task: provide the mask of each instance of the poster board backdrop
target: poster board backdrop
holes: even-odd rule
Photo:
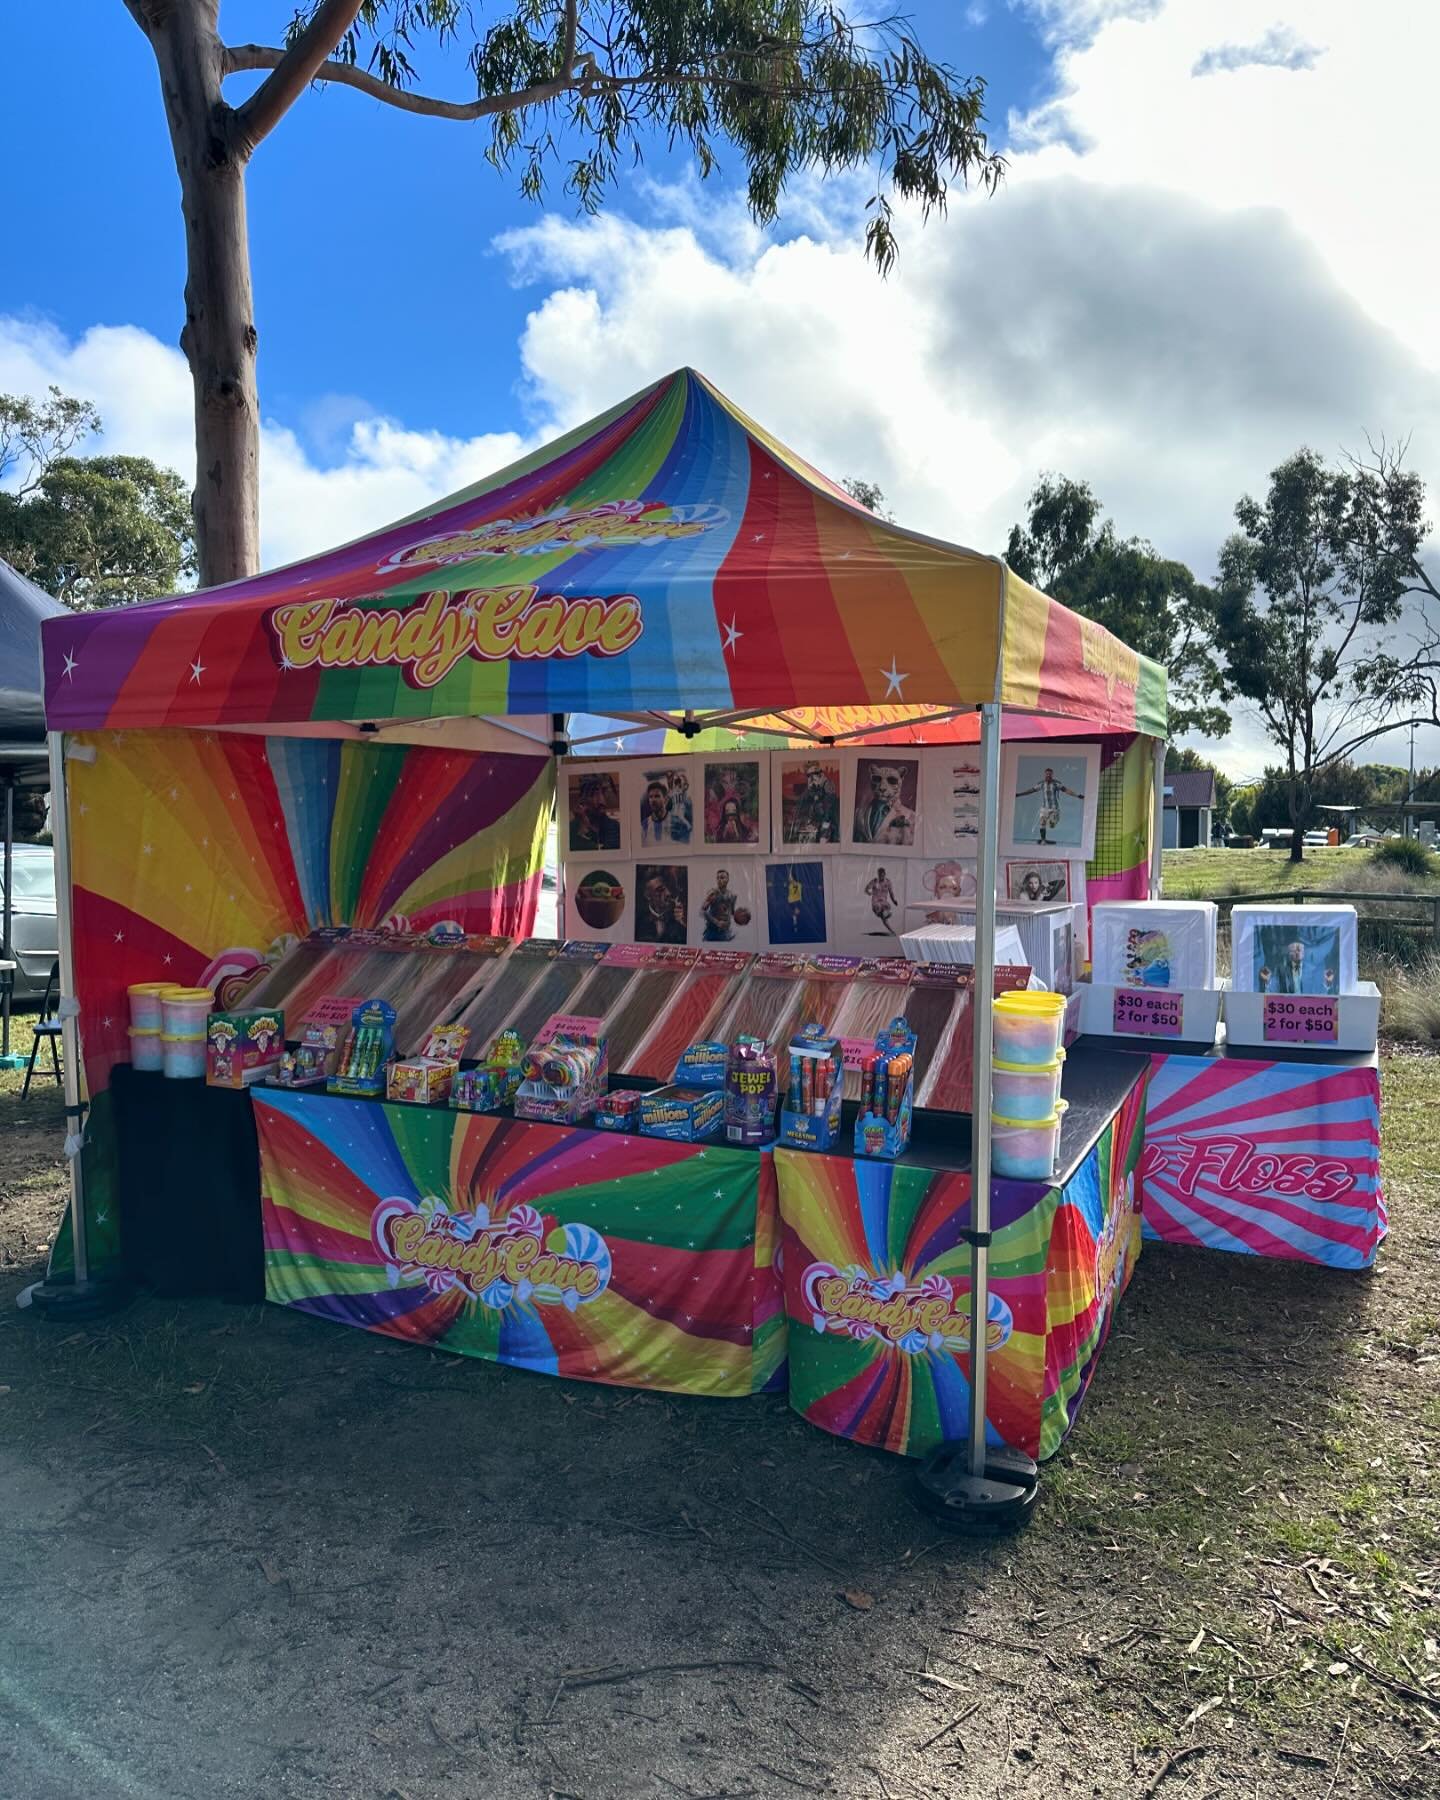
[[[760,946],[765,903],[759,859],[743,855],[731,856],[712,852],[690,860],[690,888],[689,943],[752,951]]]
[[[633,942],[635,930],[635,864],[607,858],[575,864],[570,873],[565,888],[564,930],[567,939],[591,942]]]
[[[900,855],[919,854],[924,848],[920,833],[921,801],[921,755],[916,751],[875,747],[845,752],[846,782],[844,820],[846,846],[868,853],[872,849]]]
[[[769,753],[738,752],[726,755],[699,755],[695,760],[701,771],[698,824],[700,835],[696,848],[747,849],[763,852],[770,848],[770,786]]]
[[[755,1153],[414,1107],[364,1106],[314,1093],[256,1092],[268,1299],[319,1317],[540,1373],[673,1392],[740,1397],[766,1386],[783,1357],[783,1325],[775,1289],[773,1219],[759,1220],[775,1191]]]
[[[980,759],[977,745],[959,745],[924,751],[922,758],[922,834],[925,851],[932,857],[973,859],[977,857],[980,820]]]
[[[118,1258],[112,1123],[107,1092],[112,1064],[128,1057],[126,986],[160,978],[214,986],[222,1002],[293,941],[319,925],[423,929],[452,920],[468,932],[526,935],[533,927],[553,792],[554,765],[548,756],[480,755],[446,749],[211,731],[170,730],[78,735],[97,750],[95,762],[68,764],[76,972],[85,1086],[91,1104],[83,1166],[92,1264],[102,1270]],[[57,1275],[71,1268],[67,1224],[51,1259]]]
[[[635,855],[657,858],[682,854],[701,846],[697,805],[696,780],[698,759],[686,756],[654,756],[623,764],[623,811]]]
[[[559,839],[563,856],[575,860],[622,855],[631,842],[630,821],[623,803],[623,772],[620,765],[574,764],[566,766],[557,796],[557,808],[560,821]]]

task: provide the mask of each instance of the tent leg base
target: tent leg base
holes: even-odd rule
[[[49,1321],[59,1323],[102,1316],[125,1306],[132,1296],[130,1288],[122,1281],[91,1278],[81,1282],[62,1278],[35,1283],[18,1297],[18,1303],[36,1310]]]
[[[1039,1494],[1039,1466],[1025,1454],[999,1446],[987,1449],[984,1473],[976,1476],[969,1471],[968,1444],[953,1441],[939,1446],[922,1461],[912,1478],[912,1495],[918,1507],[943,1528],[967,1537],[993,1537],[1020,1529],[1031,1517]]]

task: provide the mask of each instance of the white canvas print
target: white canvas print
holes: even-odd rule
[[[905,928],[906,864],[882,852],[870,857],[851,853],[831,862],[832,948],[839,954],[874,956],[901,955],[900,935]]]
[[[918,906],[935,908],[952,907],[961,904],[973,906],[976,894],[976,870],[974,862],[952,856],[935,859],[928,858],[911,860],[906,870],[906,902],[908,907]]]
[[[732,853],[763,853],[770,848],[769,806],[771,778],[769,752],[736,752],[699,756],[695,760],[699,770],[699,790],[696,795],[696,850],[722,849]]]
[[[686,855],[701,846],[698,796],[696,792],[697,766],[695,757],[658,755],[627,760],[624,765],[623,804],[628,841],[638,859],[641,855],[658,858]]]
[[[907,856],[924,850],[919,836],[921,763],[918,751],[868,749],[848,751],[844,760],[845,782],[842,819],[847,847],[867,853],[872,850]]]
[[[1064,860],[1087,858],[1093,854],[1100,768],[1100,746],[1040,740],[1008,744],[1002,758],[1001,803],[1001,845],[1007,857],[1026,856]]]
[[[722,856],[712,851],[690,862],[689,943],[703,947],[755,950],[762,942],[761,916],[765,905],[760,880],[761,863],[755,858]]]
[[[630,842],[624,803],[624,764],[568,760],[561,763],[558,784],[558,841],[561,860],[604,857],[613,859],[627,853]]]
[[[793,848],[809,851],[839,851],[844,840],[842,821],[845,788],[843,756],[841,750],[818,748],[813,751],[776,751],[770,753],[772,792],[772,832],[775,848],[783,853]]]
[[[922,842],[927,855],[972,860],[977,856],[981,821],[981,775],[978,745],[959,745],[922,751]]]
[[[578,864],[565,868],[564,938],[596,942],[630,942],[634,934],[634,867],[631,863],[608,860]]]

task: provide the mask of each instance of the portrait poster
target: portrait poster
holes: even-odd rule
[[[951,908],[962,906],[973,908],[977,891],[975,863],[954,857],[913,859],[906,870],[906,907]]]
[[[981,819],[981,775],[978,746],[956,745],[922,751],[922,844],[929,856],[974,860],[977,856]]]
[[[629,842],[622,800],[622,765],[581,762],[562,763],[561,800],[564,812],[560,830],[561,843],[565,857],[619,856],[625,852]]]
[[[699,759],[702,770],[703,845],[724,848],[734,845],[756,849],[769,847],[768,814],[768,758],[738,757],[707,757]]]
[[[827,860],[786,860],[765,863],[766,933],[765,947],[781,949],[800,948],[822,949],[828,945]]]
[[[773,753],[771,758],[776,848],[799,846],[811,850],[838,850],[842,842],[842,756],[834,750],[819,750],[814,753]]]
[[[872,849],[911,855],[924,847],[919,843],[920,763],[919,754],[878,749],[849,752],[845,812],[848,847],[868,851]]]
[[[1003,749],[1001,791],[1001,843],[1006,856],[1036,856],[1059,860],[1086,858],[1093,854],[1100,770],[1100,747],[1093,745],[1042,740],[1011,743]]]
[[[634,941],[641,943],[685,944],[688,940],[688,929],[690,898],[690,878],[688,864],[637,863],[635,867]]]
[[[1258,924],[1251,933],[1251,992],[1277,994],[1333,995],[1341,991],[1341,929],[1334,923],[1316,924]]]
[[[734,857],[710,851],[688,861],[690,892],[689,943],[704,947],[752,950],[759,948],[763,937],[762,918],[764,899],[758,859],[746,856]]]
[[[695,759],[686,756],[658,757],[633,759],[626,764],[625,807],[630,842],[636,855],[683,855],[700,846],[698,810],[699,802],[694,786],[697,771]]]
[[[871,856],[848,853],[831,864],[832,947],[840,954],[870,956],[904,955],[899,939],[906,926],[906,864],[879,851]]]
[[[565,870],[564,936],[568,939],[598,942],[628,942],[633,940],[633,919],[634,869],[631,863],[607,859],[603,862],[579,864]]]
[[[1013,901],[1037,903],[1068,902],[1074,898],[1071,888],[1071,867],[1069,862],[1037,858],[1031,859],[1005,860],[1003,867],[1003,890],[1005,897]]]

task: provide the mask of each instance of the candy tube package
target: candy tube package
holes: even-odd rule
[[[686,977],[685,968],[663,963],[657,962],[638,972],[605,1022],[612,1064],[618,1070],[624,1070],[642,1038],[662,1011],[666,1008]]]
[[[464,1006],[457,1020],[468,1028],[471,1042],[491,1042],[509,1022],[529,991],[553,959],[553,947],[549,947],[549,952],[531,953],[528,942],[519,944],[504,958],[499,969],[483,983]]]
[[[732,1043],[745,1036],[768,1042],[780,1041],[788,1035],[798,1010],[801,984],[797,977],[804,967],[803,961],[783,953],[760,956],[749,979],[728,1011],[713,1028],[712,1035]]]
[[[728,1143],[757,1147],[773,1143],[776,1133],[776,1111],[778,1088],[776,1057],[766,1044],[752,1039],[741,1039],[732,1046],[727,1066],[725,1110],[725,1136]]]
[[[924,1108],[969,1114],[973,1107],[973,973],[962,970],[962,982],[953,995],[948,1021],[921,1087],[917,1085],[916,1104]],[[1026,967],[996,967],[994,993],[1026,988],[1030,972]]]

